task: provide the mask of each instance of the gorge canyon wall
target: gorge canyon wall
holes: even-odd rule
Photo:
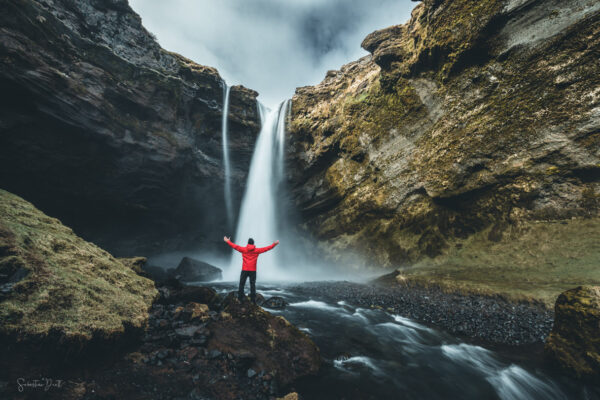
[[[214,68],[199,65],[179,55],[162,49],[125,0],[9,0],[0,3],[0,57],[3,67],[0,73],[0,187],[23,197],[48,214],[58,218],[84,237],[117,254],[126,255],[193,246],[212,240],[208,232],[216,226],[226,227],[223,186],[224,175],[221,145],[221,122],[224,89],[222,79]],[[257,92],[236,85],[230,92],[229,133],[235,208],[239,207],[254,144],[260,125],[256,101]]]
[[[316,86],[298,88],[293,98],[288,175],[294,201],[303,217],[303,228],[318,239],[331,258],[358,267],[368,266],[403,267],[425,260],[436,260],[460,251],[462,259],[478,257],[478,246],[503,242],[507,250],[526,240],[532,264],[548,262],[544,255],[562,249],[597,232],[600,191],[600,75],[597,68],[600,51],[600,3],[593,1],[484,0],[479,2],[427,0],[415,7],[409,22],[371,33],[361,45],[372,54],[328,73],[324,81]],[[579,257],[599,258],[598,242]],[[547,232],[548,238],[537,237],[538,232]]]

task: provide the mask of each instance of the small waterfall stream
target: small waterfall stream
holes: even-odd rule
[[[231,170],[229,154],[228,137],[227,133],[228,125],[229,103],[230,89],[232,88],[223,81],[224,89],[222,121],[222,146],[223,152],[224,174],[224,194],[226,209],[228,227],[233,227],[234,218],[233,217],[233,206],[231,190]]]
[[[258,247],[266,246],[279,239],[277,226],[278,204],[278,192],[284,176],[284,150],[286,123],[289,108],[290,100],[286,100],[273,109],[264,109],[259,105],[262,123],[262,127],[257,140],[252,158],[245,192],[241,205],[240,215],[236,234],[233,240],[242,246],[247,243],[248,238],[252,237]],[[260,255],[259,266],[261,276],[267,277],[271,280],[284,278],[283,272],[278,268],[277,256],[278,252],[274,251]],[[238,278],[240,267],[240,256],[234,253],[229,270],[225,272],[224,280]]]

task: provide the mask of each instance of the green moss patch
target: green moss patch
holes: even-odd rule
[[[112,338],[125,332],[126,328],[139,328],[144,326],[148,317],[148,310],[157,294],[152,281],[136,274],[133,270],[104,250],[80,238],[58,220],[47,216],[26,201],[0,189],[0,274],[7,280],[19,270],[27,273],[0,302],[0,334],[15,337],[19,340],[35,337],[53,336],[84,341],[94,338]]]

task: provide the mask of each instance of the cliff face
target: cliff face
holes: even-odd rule
[[[38,0],[10,0],[0,3],[0,91],[0,187],[25,197],[48,214],[58,217],[80,234],[120,254],[157,250],[157,246],[175,247],[203,240],[208,229],[227,225],[223,203],[223,174],[221,140],[221,124],[223,100],[223,83],[215,69],[199,65],[179,55],[165,51],[143,27],[139,16],[133,12],[125,0]],[[259,129],[256,92],[237,85],[231,90],[229,120],[233,183],[236,205],[240,201],[254,142]]]
[[[488,0],[475,2],[458,0],[450,1],[426,1],[416,6],[408,23],[371,33],[361,45],[373,54],[329,73],[319,86],[298,88],[293,100],[288,174],[295,201],[305,218],[304,228],[316,236],[334,257],[360,253],[369,265],[401,266],[462,252],[455,261],[477,256],[474,246],[501,243],[506,251],[535,227],[539,231],[550,225],[556,234],[543,244],[528,235],[538,264],[548,261],[542,257],[554,243],[565,248],[578,240],[577,236],[561,237],[562,224],[576,224],[582,219],[590,230],[581,231],[581,237],[597,230],[600,186],[600,76],[597,65],[600,43],[600,3],[587,1]],[[585,250],[598,256],[598,244]]]

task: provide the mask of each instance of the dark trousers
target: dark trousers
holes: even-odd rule
[[[255,302],[256,296],[256,290],[255,286],[256,278],[256,271],[246,271],[242,270],[241,272],[239,285],[238,296],[239,299],[242,300],[244,295],[244,289],[247,277],[251,278],[250,279],[250,287],[251,291],[250,296],[252,302]]]

